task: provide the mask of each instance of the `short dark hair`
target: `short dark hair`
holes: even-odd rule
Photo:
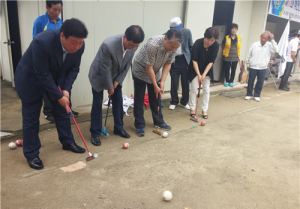
[[[292,31],[291,31],[289,35],[290,37],[294,37],[298,35],[298,30],[294,30]]]
[[[61,30],[60,28],[60,33],[63,33],[66,38],[67,38],[70,36],[74,36],[78,38],[86,38],[88,34],[87,28],[86,28],[85,24],[81,21],[75,18],[73,18],[66,20],[62,25]]]
[[[233,27],[234,28],[238,29],[238,24],[234,23],[232,23],[231,26],[230,31]]]
[[[48,7],[50,9],[52,5],[59,4],[61,4],[63,7],[63,2],[59,0],[55,1],[57,0],[52,1],[46,0],[46,4]]]
[[[204,37],[209,39],[213,38],[218,39],[219,37],[219,33],[218,29],[212,27],[208,27],[210,28],[207,28],[204,34]]]
[[[138,44],[142,42],[143,42],[145,35],[143,30],[140,26],[136,25],[132,25],[126,29],[125,34],[128,41],[132,41],[136,44]]]
[[[168,42],[172,42],[174,38],[176,41],[176,42],[181,44],[183,41],[183,35],[181,31],[182,30],[172,29],[174,28],[170,29],[169,29],[165,35]]]

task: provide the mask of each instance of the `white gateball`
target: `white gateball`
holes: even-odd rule
[[[171,192],[169,191],[164,191],[163,193],[163,197],[165,201],[169,201],[172,200],[173,196]]]
[[[168,132],[163,132],[162,137],[164,138],[168,137]]]
[[[17,147],[17,146],[14,142],[10,142],[8,146],[9,146],[10,149],[16,149]]]

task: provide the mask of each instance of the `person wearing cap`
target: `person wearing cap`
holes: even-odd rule
[[[224,86],[226,87],[231,86],[229,87],[234,87],[233,81],[235,77],[235,73],[238,61],[239,61],[240,51],[242,45],[242,41],[241,36],[237,35],[238,25],[234,23],[232,23],[231,27],[230,34],[226,36],[222,42],[223,54],[224,57],[223,62],[223,70],[225,74],[225,81]],[[230,72],[230,67],[231,69],[231,75]]]
[[[285,91],[289,91],[290,89],[287,85],[289,77],[291,73],[293,66],[296,62],[296,53],[299,48],[300,50],[300,46],[298,46],[300,39],[300,30],[298,31],[293,31],[291,34],[292,38],[293,37],[289,42],[288,46],[288,50],[286,58],[286,68],[282,77],[281,78],[281,82],[279,88],[281,90]]]
[[[144,97],[147,86],[151,112],[154,125],[164,130],[169,130],[172,128],[165,123],[160,106],[161,102],[160,94],[164,94],[164,83],[171,68],[171,64],[175,61],[175,54],[177,49],[183,41],[182,32],[175,29],[169,29],[165,35],[161,35],[155,36],[149,39],[136,56],[132,67],[132,71],[134,83],[134,111],[136,134],[141,137],[145,135],[144,129],[145,125],[144,112]],[[160,71],[161,67],[163,71]]]
[[[183,33],[183,41],[181,45],[177,49],[175,55],[175,62],[171,66],[170,74],[171,78],[171,99],[169,109],[174,110],[179,102],[178,94],[177,90],[178,88],[179,76],[181,77],[182,95],[180,102],[180,106],[188,110],[191,108],[188,104],[189,100],[189,83],[187,74],[189,65],[191,58],[191,53],[193,45],[192,35],[190,30],[183,27],[182,20],[178,17],[173,17],[170,21],[170,29],[174,29],[179,30]]]
[[[123,108],[122,84],[132,63],[133,57],[139,45],[144,39],[144,32],[140,26],[136,25],[132,25],[126,29],[125,34],[120,34],[109,37],[103,41],[91,65],[88,77],[90,81],[92,88],[93,100],[91,114],[91,125],[90,129],[91,135],[91,141],[93,145],[100,146],[101,144],[100,136],[102,128],[102,110],[103,94],[104,90],[107,90],[109,97],[112,101],[114,121],[114,134],[126,138],[130,138],[130,135],[124,130],[123,115],[124,117]]]

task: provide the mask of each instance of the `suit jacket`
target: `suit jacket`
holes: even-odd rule
[[[113,88],[113,82],[116,81],[121,85],[126,76],[130,66],[132,65],[132,59],[137,48],[131,50],[127,50],[127,51],[123,60],[123,54],[122,41],[123,33],[118,35],[112,36],[103,41],[103,42],[100,46],[98,51],[91,65],[89,73],[89,79],[93,89],[98,92],[105,90],[109,90]]]
[[[183,34],[183,42],[181,46],[182,47],[182,51],[188,64],[190,63],[191,59],[191,55],[193,44],[192,35],[190,30],[185,28],[182,28],[181,30]]]
[[[63,96],[58,89],[58,85],[64,90],[70,91],[79,71],[80,61],[81,63],[81,57],[84,51],[84,43],[82,46],[75,54],[68,53],[63,63],[63,52],[59,30],[50,30],[39,34],[35,37],[19,62],[15,74],[15,83],[18,94],[23,102],[31,102],[37,99],[46,92],[49,94],[52,100],[58,100]]]

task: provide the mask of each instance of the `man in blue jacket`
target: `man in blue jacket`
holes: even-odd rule
[[[30,166],[35,169],[43,169],[43,164],[39,156],[39,150],[41,146],[40,140],[38,135],[39,131],[39,118],[44,94],[47,94],[53,106],[53,112],[59,139],[62,144],[62,148],[77,153],[82,153],[86,150],[76,144],[71,130],[71,126],[69,116],[69,93],[76,78],[78,73],[82,55],[84,51],[84,40],[87,36],[88,32],[84,24],[79,19],[71,19],[64,22],[60,30],[54,30],[46,31],[37,35],[33,40],[20,61],[15,72],[15,84],[17,92],[22,102],[23,132],[23,152]],[[62,90],[62,94],[58,88],[59,86]]]
[[[44,31],[60,29],[63,23],[63,22],[59,17],[60,13],[61,15],[62,5],[63,5],[62,1],[51,1],[47,0],[46,3],[46,8],[47,12],[45,14],[38,17],[37,18],[34,23],[33,28],[33,38],[38,34]]]

